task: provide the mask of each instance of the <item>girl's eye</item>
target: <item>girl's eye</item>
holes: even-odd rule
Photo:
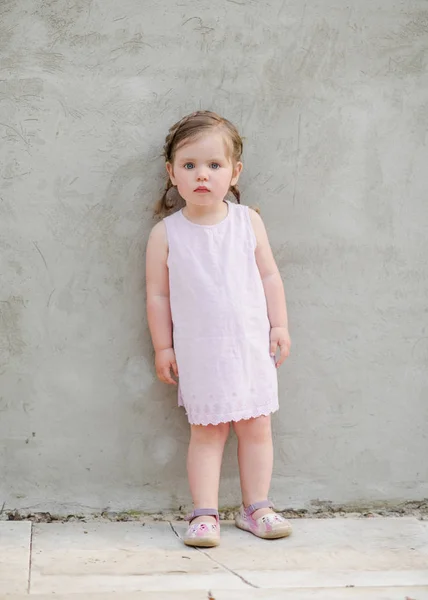
[[[220,165],[217,163],[211,163],[211,168],[215,170],[216,170],[220,168]]]
[[[189,170],[194,168],[194,164],[190,162],[184,164],[184,168]]]

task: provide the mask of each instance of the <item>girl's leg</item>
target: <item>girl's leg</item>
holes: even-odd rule
[[[218,496],[221,466],[224,448],[229,432],[229,423],[222,423],[218,425],[201,426],[197,425],[191,425],[191,435],[188,453],[187,465],[189,482],[194,508],[218,508]],[[193,524],[202,521],[206,522],[210,520],[215,521],[215,517],[199,517],[193,520]]]
[[[247,507],[254,503],[268,499],[273,467],[273,448],[270,416],[263,416],[256,418],[232,423],[238,439],[238,457],[243,504]],[[256,519],[273,511],[265,508],[256,511],[252,516]]]

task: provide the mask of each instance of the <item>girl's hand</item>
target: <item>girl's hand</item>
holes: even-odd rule
[[[155,361],[156,372],[159,380],[165,383],[173,385],[177,385],[177,382],[173,378],[171,374],[171,369],[176,378],[178,376],[178,369],[175,354],[173,348],[169,348],[156,352]]]
[[[270,334],[270,352],[272,357],[276,357],[277,350],[280,349],[280,354],[279,358],[276,362],[276,366],[278,369],[288,356],[289,356],[291,344],[290,336],[287,327],[272,327]]]

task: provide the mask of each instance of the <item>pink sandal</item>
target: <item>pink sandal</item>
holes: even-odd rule
[[[292,532],[292,528],[290,522],[280,515],[273,512],[265,515],[255,520],[252,516],[254,512],[262,508],[273,508],[274,506],[270,501],[266,500],[265,501],[257,502],[246,508],[243,505],[235,519],[235,523],[238,528],[248,531],[263,539],[276,539],[289,536]]]
[[[214,547],[219,545],[220,541],[220,531],[219,514],[216,509],[196,509],[185,518],[190,524],[188,529],[183,539],[184,544],[194,547]],[[208,522],[199,522],[192,525],[192,520],[202,516],[212,516],[216,518],[216,523]]]

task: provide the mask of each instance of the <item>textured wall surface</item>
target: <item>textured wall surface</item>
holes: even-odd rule
[[[428,5],[426,0],[368,0],[346,3],[341,0],[194,1],[112,0],[2,0],[0,4],[0,261],[0,506],[37,510],[166,509],[189,503],[185,467],[188,427],[183,413],[176,406],[175,392],[155,380],[144,307],[144,252],[151,221],[151,208],[163,183],[161,148],[168,126],[184,114],[200,107],[214,109],[236,122],[246,139],[245,168],[241,186],[245,203],[260,206],[286,286],[294,348],[280,375],[282,409],[274,418],[276,462],[272,496],[279,506],[302,507],[317,499],[338,502],[417,499],[428,496],[428,312],[428,204],[427,200],[428,44]],[[240,502],[234,439],[227,448],[221,492],[223,506]]]

